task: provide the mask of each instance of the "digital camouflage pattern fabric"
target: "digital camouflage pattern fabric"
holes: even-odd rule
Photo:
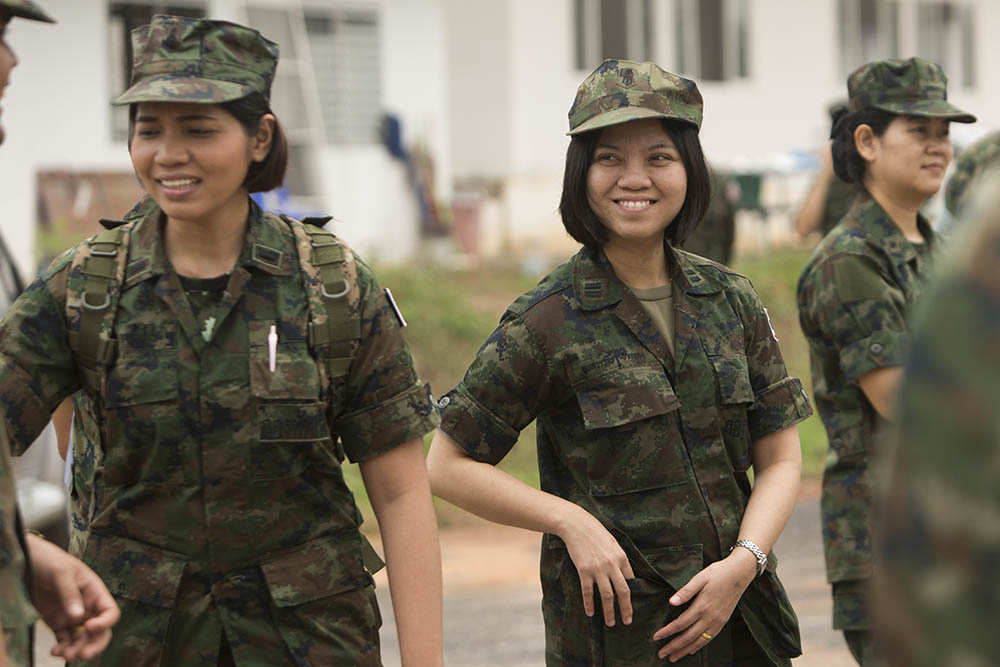
[[[1000,156],[1000,132],[993,132],[980,139],[966,148],[955,160],[953,170],[945,190],[945,201],[947,209],[954,215],[961,215],[963,205],[977,178],[995,164]]]
[[[50,23],[55,23],[55,20],[44,11],[37,3],[30,0],[0,0],[0,8],[7,9],[11,16]]]
[[[79,521],[73,550],[104,579],[123,612],[109,648],[94,665],[216,665],[223,634],[238,665],[380,665],[377,631],[380,621],[370,575],[370,547],[358,529],[362,518],[344,481],[341,462],[366,460],[433,429],[437,419],[427,388],[418,382],[397,318],[367,266],[343,246],[350,289],[346,301],[361,325],[346,374],[333,378],[311,343],[308,279],[298,261],[303,242],[286,223],[251,203],[245,246],[219,303],[194,313],[161,243],[161,213],[154,206],[125,226],[130,236],[127,265],[113,329],[118,350],[98,395],[84,392],[77,401],[71,498]],[[66,340],[78,323],[79,305],[86,282],[70,250],[28,289],[0,325],[0,386],[4,387],[4,425],[14,452],[31,443],[61,399],[81,388],[80,369]],[[273,324],[278,334],[274,373],[270,371],[267,336]]]
[[[883,451],[879,441],[886,424],[856,384],[861,375],[879,368],[903,365],[910,339],[908,320],[912,304],[918,300],[937,247],[937,238],[924,217],[918,217],[918,226],[927,242],[923,249],[909,242],[873,199],[866,197],[857,202],[845,220],[826,236],[811,256],[798,282],[797,295],[801,328],[809,344],[814,399],[828,436],[829,450],[824,473],[821,503],[827,576],[831,583],[867,580],[872,574],[872,460]],[[848,630],[868,628],[867,604],[858,604],[859,588],[851,586],[845,596],[835,595],[834,628]]]
[[[628,555],[638,579],[631,582],[634,623],[608,628],[584,615],[577,573],[562,541],[554,535],[544,535],[541,562],[547,665],[661,665],[651,635],[677,613],[667,599],[703,567],[727,555],[736,540],[749,493],[750,443],[808,417],[810,408],[799,381],[789,377],[764,310],[749,282],[718,264],[668,247],[674,287],[675,317],[674,356],[638,299],[618,280],[604,255],[585,248],[517,300],[506,312],[457,387],[442,398],[442,429],[474,459],[496,465],[514,445],[522,429],[535,419],[541,488],[586,508],[608,528]],[[774,664],[785,665],[800,652],[798,624],[769,558],[768,571],[750,584],[737,611]],[[732,643],[712,641],[707,651],[723,650]],[[702,652],[676,664],[701,664]]]
[[[977,118],[947,102],[947,77],[938,64],[917,57],[912,57],[906,60],[893,59],[877,61],[863,65],[848,76],[849,111],[854,112],[869,108],[876,108],[897,114],[947,118],[953,122],[973,123]]]
[[[849,211],[858,194],[858,187],[842,180],[835,175],[831,175],[826,197],[824,201],[820,230],[825,237],[846,215]]]
[[[25,546],[16,503],[16,488],[13,468],[8,448],[0,446],[0,617],[6,649],[12,665],[19,667],[30,665],[31,628],[38,616],[31,603],[26,578]],[[0,423],[0,436],[3,427]]]
[[[1000,395],[1000,177],[995,170],[969,202],[960,239],[949,251],[942,271],[934,279],[914,318],[914,341],[901,394],[899,429],[885,504],[878,609],[888,662],[893,667],[937,667],[943,665],[993,667],[1000,655],[1000,541]]]
[[[117,105],[160,101],[173,102],[222,103],[243,98],[255,92],[269,98],[279,54],[278,45],[262,36],[258,31],[231,22],[161,15],[155,15],[150,24],[134,29],[131,34],[133,54],[131,87],[112,102]]]
[[[610,59],[605,61],[581,83],[569,113],[569,136],[633,120],[656,117],[680,120],[700,128],[703,114],[703,100],[695,82],[663,70],[654,63]]]

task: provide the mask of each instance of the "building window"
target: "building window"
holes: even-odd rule
[[[574,9],[575,41],[575,62],[577,69],[588,71],[593,69],[605,59],[627,59],[639,61],[652,60],[651,49],[652,42],[651,0],[575,0]]]
[[[917,55],[939,64],[952,82],[960,82],[963,87],[974,87],[976,78],[974,52],[973,7],[953,2],[926,2],[917,5]]]
[[[381,64],[378,15],[375,10],[355,9],[338,9],[323,11],[308,9],[304,16],[322,121],[327,141],[332,144],[378,143],[382,108]]]
[[[844,78],[860,66],[869,62],[898,56],[899,46],[899,15],[898,2],[894,0],[839,0],[838,13],[839,37],[841,45],[841,72]]]
[[[748,27],[748,0],[676,0],[674,17],[672,22],[675,36],[677,66],[680,71],[699,80],[720,81],[748,77],[747,43]]]
[[[149,24],[154,14],[167,14],[200,18],[205,16],[204,3],[195,0],[191,2],[176,2],[165,5],[161,2],[111,2],[109,8],[109,61],[111,90],[108,98],[115,98],[128,88],[131,79],[132,59],[131,30]],[[128,107],[112,107],[112,136],[115,140],[126,141],[128,137]]]

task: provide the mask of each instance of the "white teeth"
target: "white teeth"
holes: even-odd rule
[[[638,201],[622,200],[618,203],[626,208],[633,209],[640,209],[649,206],[652,202],[648,200],[644,201]]]
[[[160,181],[163,186],[170,188],[180,188],[192,186],[198,182],[197,179],[190,178],[188,179],[165,180]]]

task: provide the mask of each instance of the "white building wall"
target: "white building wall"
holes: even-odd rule
[[[112,141],[109,100],[122,91],[109,90],[108,3],[97,0],[46,0],[45,8],[60,21],[55,26],[20,20],[12,22],[9,41],[22,59],[4,96],[2,121],[9,137],[0,150],[0,228],[24,276],[35,275],[36,173],[47,169],[132,171],[125,143]],[[421,142],[431,151],[435,163],[437,197],[449,200],[452,181],[449,122],[444,0],[352,0],[351,6],[374,6],[380,10],[383,106],[401,117],[406,145]],[[391,159],[380,144],[350,146],[316,146],[323,208],[344,222],[336,229],[366,257],[376,256],[386,261],[400,261],[414,254],[419,238],[419,216],[413,192],[401,164]],[[210,0],[206,5],[209,17],[246,22],[246,0]],[[296,7],[314,1],[325,7],[328,0],[254,0],[254,6]],[[125,211],[107,211],[109,217]]]
[[[131,171],[125,144],[113,144],[110,138],[109,102],[113,92],[109,90],[106,47],[108,26],[105,11],[96,11],[95,3],[72,0],[46,0],[45,9],[60,21],[54,25],[16,19],[11,22],[9,41],[20,59],[3,98],[3,123],[8,137],[0,149],[0,227],[25,278],[34,277],[36,270],[33,253],[36,211],[36,175],[39,170],[55,169],[86,170],[96,169]]]

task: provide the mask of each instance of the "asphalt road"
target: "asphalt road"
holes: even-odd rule
[[[543,665],[544,639],[540,606],[541,595],[537,572],[540,537],[527,531],[470,520],[469,525],[442,531],[441,539],[444,580],[444,619],[446,664],[450,667],[538,667]],[[818,490],[815,483],[806,485],[776,549],[780,561],[779,573],[799,617],[803,643],[803,656],[793,661],[794,667],[855,667],[839,633],[830,629],[830,597],[824,574],[819,522]],[[381,634],[385,667],[397,667],[400,663],[396,633],[385,570],[375,577],[384,623]],[[53,639],[40,623],[37,667],[51,667],[64,664],[46,655]]]

